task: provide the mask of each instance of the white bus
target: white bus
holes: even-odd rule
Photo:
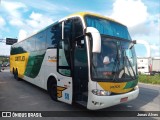
[[[10,70],[14,75],[15,78],[19,80],[20,78],[36,85],[48,91],[52,99],[64,102],[70,104],[74,102],[84,105],[88,109],[93,110],[105,108],[111,106],[125,102],[135,99],[138,95],[139,89],[137,85],[138,81],[137,75],[137,69],[136,56],[134,48],[134,41],[132,41],[127,29],[127,27],[109,18],[99,15],[91,13],[82,12],[71,15],[52,24],[44,29],[20,42],[15,44],[11,46],[10,66]]]

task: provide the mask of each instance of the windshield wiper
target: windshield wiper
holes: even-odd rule
[[[128,72],[130,76],[133,80],[137,78],[136,77],[132,64],[131,66],[131,63],[128,58],[129,57],[125,56],[125,60],[127,60],[129,64],[129,66],[130,66],[133,73],[134,77],[132,76],[128,67],[127,68]]]
[[[91,63],[92,64],[92,68],[93,68],[96,75],[97,77],[98,75],[98,74],[95,64],[93,63],[93,59]]]
[[[117,52],[116,59],[114,64],[112,72],[115,70],[115,73],[113,77],[113,80],[116,80],[118,71],[119,71],[120,62],[119,57],[118,50]]]
[[[116,78],[119,68],[120,64],[119,52],[119,48],[116,42],[116,60],[115,60],[112,72],[115,70],[115,73],[113,77],[113,80],[116,80],[117,76]]]

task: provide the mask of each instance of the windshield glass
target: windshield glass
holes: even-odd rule
[[[93,27],[97,29],[100,32],[101,36],[101,52],[99,53],[93,53],[91,57],[91,72],[92,80],[101,81],[126,81],[133,80],[137,79],[137,65],[136,56],[133,44],[131,41],[131,38],[128,31],[127,27],[121,24],[105,19],[97,17],[91,16],[85,16],[85,19],[87,27]]]
[[[129,40],[131,40],[131,38],[128,31],[127,27],[118,23],[110,21],[109,20],[96,17],[90,16],[86,16],[85,18],[87,26],[88,27],[93,27],[97,29],[100,33],[101,34],[113,36]]]
[[[117,38],[118,39],[109,36],[101,35],[102,45],[101,49],[101,53],[93,53],[92,56],[92,61],[91,59],[92,65],[91,64],[92,77],[94,81],[95,79],[101,81],[105,80],[112,81],[118,81],[116,80],[125,81],[137,79],[137,68],[135,51],[132,43],[129,41]]]

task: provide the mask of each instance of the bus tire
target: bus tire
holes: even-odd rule
[[[15,70],[13,71],[14,79],[16,79],[16,71]]]
[[[14,68],[12,69],[13,71],[12,72],[14,76]]]
[[[55,79],[51,78],[50,78],[48,82],[48,91],[50,96],[52,100],[57,101],[57,83]]]
[[[14,73],[14,78],[18,81],[19,81],[18,74],[18,70],[16,68],[16,71]]]

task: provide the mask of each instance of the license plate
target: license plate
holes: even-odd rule
[[[123,97],[125,98],[121,98],[120,101],[121,102],[126,102],[128,99],[128,97]]]

